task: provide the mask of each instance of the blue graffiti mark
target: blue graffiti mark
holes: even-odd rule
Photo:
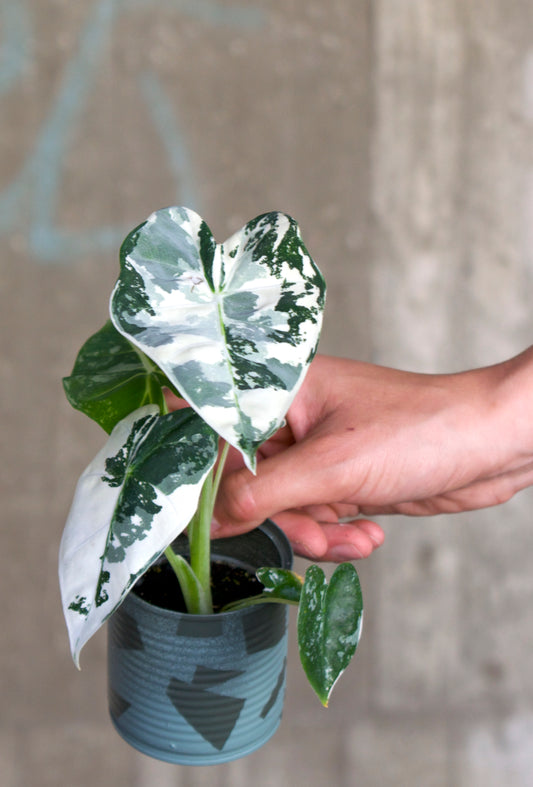
[[[147,105],[151,111],[155,124],[164,146],[170,168],[179,186],[176,196],[178,201],[196,210],[200,211],[200,202],[196,187],[194,174],[191,164],[191,157],[184,142],[184,136],[179,127],[179,123],[176,118],[155,74],[151,72],[145,72],[141,78],[141,88]]]
[[[265,13],[260,9],[253,6],[222,6],[214,0],[157,0],[158,7],[176,10],[190,17],[214,26],[229,26],[243,30],[252,30],[260,28],[265,23]],[[154,4],[153,0],[121,0],[128,3],[129,7],[142,7],[152,9]]]
[[[110,34],[116,5],[115,0],[100,0],[85,27],[76,56],[65,68],[57,96],[39,134],[36,144],[15,181],[0,196],[0,233],[19,225],[21,220],[29,219],[28,237],[30,249],[40,262],[68,261],[90,250],[101,251],[116,243],[122,234],[117,229],[105,228],[83,232],[69,232],[56,228],[54,221],[60,190],[62,170],[62,160],[73,127],[88,96],[102,47]],[[25,199],[29,204],[27,211],[21,210],[21,202]]]
[[[0,95],[8,92],[22,73],[29,58],[30,23],[26,9],[22,1],[14,3],[9,0],[4,0],[0,6],[0,27],[2,31],[2,45],[0,49]]]
[[[98,64],[98,57],[110,37],[116,9],[115,0],[102,0],[96,5],[94,14],[87,22],[76,57],[66,67],[55,104],[44,126],[32,157],[29,162],[32,174],[32,185],[33,191],[31,217],[32,223],[29,235],[30,249],[44,261],[69,260],[76,249],[82,253],[93,247],[104,249],[108,243],[116,243],[118,233],[108,226],[89,233],[69,233],[55,229],[54,221],[61,184],[62,161],[72,129],[79,117],[90,92]]]
[[[65,67],[58,92],[31,153],[14,180],[0,195],[0,234],[17,228],[27,232],[30,249],[36,260],[43,263],[69,262],[86,253],[103,253],[115,248],[127,231],[126,227],[106,226],[84,231],[68,231],[57,227],[55,219],[61,187],[63,157],[93,87],[102,52],[109,40],[121,8],[148,7],[153,11],[154,5],[178,11],[214,25],[229,25],[247,29],[259,28],[264,20],[263,13],[257,9],[242,6],[224,7],[210,0],[99,0],[85,23],[76,55]],[[170,169],[176,179],[178,200],[195,207],[199,202],[191,160],[179,121],[154,74],[148,72],[141,76],[141,91],[168,158]],[[30,26],[20,23],[22,16],[10,17],[13,32],[17,23],[15,39],[27,58]],[[22,72],[23,62],[16,59],[8,46],[9,66],[6,84],[12,86]]]

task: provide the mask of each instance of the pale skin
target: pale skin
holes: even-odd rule
[[[423,516],[477,509],[502,503],[533,482],[533,347],[513,359],[485,368],[453,374],[422,375],[329,356],[316,356],[286,418],[287,424],[261,448],[256,477],[242,466],[235,453],[231,458],[218,496],[215,536],[227,536],[251,529],[270,516],[285,530],[297,553],[317,560],[343,561],[367,557],[384,542],[384,532],[370,517],[394,513]]]

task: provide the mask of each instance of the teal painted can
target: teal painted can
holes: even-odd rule
[[[278,728],[281,718],[285,689],[288,613],[287,606],[280,604],[261,604],[247,609],[205,616],[176,612],[148,603],[132,591],[108,622],[109,709],[113,725],[127,742],[145,754],[167,762],[188,765],[220,764],[245,756],[266,743]],[[274,523],[268,521],[254,531],[229,539],[213,541],[212,556],[253,571],[262,566],[292,567],[292,550],[286,536]]]

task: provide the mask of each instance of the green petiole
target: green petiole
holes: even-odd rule
[[[175,554],[171,546],[166,549],[165,554],[180,583],[188,612],[192,614],[211,614],[213,610],[211,587],[211,525],[216,498],[230,444],[224,443],[220,456],[216,471],[211,471],[204,482],[197,510],[187,529],[190,552],[190,565],[180,556]]]

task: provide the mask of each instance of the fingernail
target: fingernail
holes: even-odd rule
[[[211,523],[211,527],[210,529],[211,535],[213,535],[218,532],[221,528],[221,527],[220,523],[213,519]]]
[[[323,556],[316,553],[316,551],[311,550],[307,545],[297,542],[293,541],[292,544],[293,548],[297,555],[312,560],[318,560]]]
[[[356,547],[349,545],[338,545],[329,549],[329,556],[333,561],[340,562],[360,559],[364,556]]]

